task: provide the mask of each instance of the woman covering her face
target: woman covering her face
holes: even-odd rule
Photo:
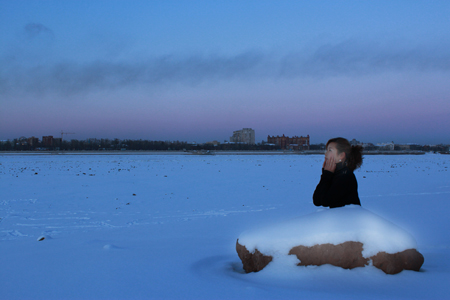
[[[362,165],[362,146],[351,146],[347,139],[341,137],[328,140],[326,146],[325,159],[323,165],[321,179],[314,192],[313,197],[314,205],[328,207],[332,208],[345,206],[350,204],[361,205],[357,189],[357,181],[353,171]]]

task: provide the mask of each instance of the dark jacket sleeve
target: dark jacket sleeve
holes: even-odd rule
[[[329,207],[331,208],[345,205],[345,201],[347,186],[348,185],[347,181],[346,176],[335,175],[335,173],[322,169],[321,179],[315,190],[313,195],[313,199],[314,205],[319,206]]]

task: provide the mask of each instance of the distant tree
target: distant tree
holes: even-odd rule
[[[319,143],[321,144],[310,144],[310,150],[325,150],[325,146],[327,146],[323,143]]]

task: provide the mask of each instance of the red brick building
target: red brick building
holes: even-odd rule
[[[309,150],[310,148],[310,138],[308,134],[306,137],[301,136],[287,137],[283,134],[283,136],[272,136],[268,136],[267,141],[267,143],[275,144],[280,146],[282,148],[280,149],[301,150]]]

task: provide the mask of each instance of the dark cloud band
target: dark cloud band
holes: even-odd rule
[[[175,83],[196,84],[206,81],[212,81],[236,79],[243,80],[254,80],[260,78],[284,78],[307,77],[325,78],[333,76],[358,76],[391,71],[450,72],[450,54],[446,51],[447,47],[389,47],[353,41],[348,41],[338,44],[321,46],[311,51],[280,55],[266,54],[254,51],[232,56],[197,56],[185,57],[167,56],[136,62],[119,61],[113,62],[97,61],[80,64],[69,62],[63,62],[51,64],[39,64],[26,68],[6,59],[2,59],[6,67],[0,72],[0,95],[22,91],[29,93],[51,93],[74,94],[100,90],[139,86],[153,87]],[[30,28],[30,32],[43,30],[40,26]]]
[[[28,23],[24,28],[24,30],[28,38],[32,39],[37,37],[40,35],[45,35],[53,38],[55,36],[54,35],[53,31],[42,24],[38,23]]]

